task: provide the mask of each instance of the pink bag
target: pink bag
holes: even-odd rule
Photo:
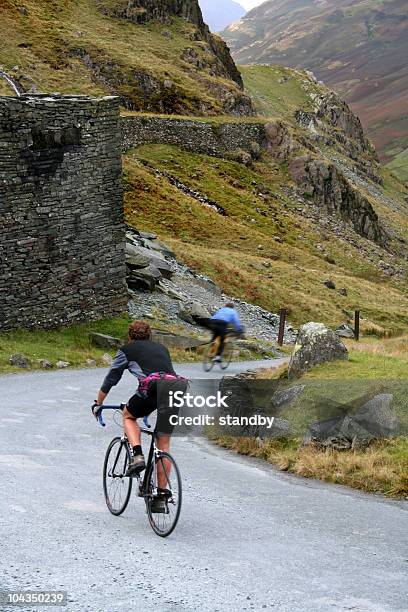
[[[159,372],[155,372],[151,374],[140,380],[139,385],[137,392],[140,395],[145,398],[147,397],[152,383],[159,380],[174,381],[187,381],[187,379],[183,377],[176,374],[170,373]]]

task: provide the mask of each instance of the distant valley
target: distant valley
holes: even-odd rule
[[[207,24],[212,32],[218,32],[222,30],[245,15],[246,11],[239,3],[233,0],[199,0],[199,4],[202,11],[204,20]]]
[[[269,0],[248,13],[237,23],[231,26],[221,34],[233,51],[234,59],[241,64],[268,63],[310,69],[327,84],[331,86],[350,103],[353,110],[358,114],[380,154],[382,161],[389,164],[403,179],[408,180],[408,62],[408,14],[406,0],[326,0],[322,2],[318,0]]]

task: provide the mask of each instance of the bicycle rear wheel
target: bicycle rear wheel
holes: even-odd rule
[[[166,537],[171,534],[177,524],[180,515],[182,500],[182,486],[180,473],[177,465],[173,457],[168,452],[160,452],[159,456],[156,460],[156,467],[152,462],[147,475],[148,491],[145,497],[147,512],[150,524],[154,532],[161,537]],[[166,488],[170,492],[166,502],[166,511],[163,513],[156,513],[152,512],[153,495],[157,488],[157,464],[160,462],[167,481]]]
[[[105,499],[108,508],[111,513],[117,516],[123,513],[127,506],[130,498],[133,483],[132,478],[125,476],[131,458],[127,443],[119,437],[115,437],[111,442],[106,452],[103,471],[103,484]]]

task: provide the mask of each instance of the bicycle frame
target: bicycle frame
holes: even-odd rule
[[[145,498],[148,494],[148,484],[147,479],[150,468],[153,462],[153,469],[156,470],[156,463],[155,459],[159,457],[161,452],[156,445],[156,441],[157,435],[155,430],[150,430],[142,427],[140,432],[152,437],[151,438],[151,443],[143,479],[140,489],[140,491]],[[105,423],[102,416],[102,412],[105,410],[123,410],[126,404],[121,404],[119,405],[103,405],[97,410],[95,415],[101,426],[105,427]],[[119,458],[121,449],[119,447],[112,470],[113,475]],[[127,437],[125,434],[121,439],[121,441],[129,446],[129,442]],[[147,417],[144,417],[143,421],[149,428]],[[137,478],[140,484],[140,477]],[[157,493],[153,490],[153,494]]]

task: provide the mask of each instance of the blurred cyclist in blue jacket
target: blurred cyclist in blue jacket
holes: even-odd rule
[[[244,329],[242,325],[238,314],[233,303],[228,303],[213,314],[211,318],[200,318],[199,323],[210,330],[213,334],[212,339],[213,342],[216,338],[220,338],[215,358],[213,360],[219,362],[224,348],[225,337],[231,326],[237,334],[244,334]]]

